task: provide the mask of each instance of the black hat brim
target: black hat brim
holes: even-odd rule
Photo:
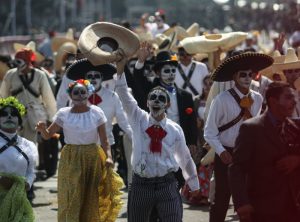
[[[92,71],[97,71],[101,73],[102,75],[102,81],[104,81],[112,79],[117,70],[116,69],[113,65],[107,64],[100,65],[96,66],[92,65],[92,63],[85,58],[85,59],[78,60],[76,61],[71,65],[70,65],[66,71],[66,74],[68,78],[72,80],[85,79],[85,76],[87,72]]]
[[[249,69],[253,71],[253,72],[257,72],[268,67],[272,65],[274,61],[273,58],[267,55],[260,53],[255,53],[249,52],[251,53],[245,53],[231,57],[222,62],[216,69],[213,73],[212,75],[212,79],[213,81],[222,82],[229,81],[233,80],[233,75],[237,72],[241,70],[247,70]]]

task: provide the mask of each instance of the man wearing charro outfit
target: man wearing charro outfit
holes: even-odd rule
[[[235,86],[227,91],[225,91],[218,95],[213,101],[209,112],[204,131],[204,139],[216,150],[214,170],[216,184],[215,197],[214,201],[211,205],[210,212],[210,222],[223,222],[225,219],[231,194],[229,189],[227,175],[227,165],[231,163],[232,158],[231,155],[240,126],[244,120],[259,115],[263,99],[260,94],[250,89],[249,90],[251,82],[255,75],[255,73],[263,68],[270,66],[273,62],[272,58],[263,54],[255,53],[243,53],[227,59],[217,68],[213,74],[213,81],[225,81],[234,80]]]

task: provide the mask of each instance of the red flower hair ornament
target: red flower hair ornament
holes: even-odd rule
[[[188,115],[191,115],[193,113],[193,109],[190,107],[189,107],[185,109],[185,113]]]

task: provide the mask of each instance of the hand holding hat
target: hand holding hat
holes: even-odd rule
[[[118,25],[112,23],[106,22],[98,22],[90,25],[85,28],[82,32],[79,38],[78,45],[80,50],[88,59],[93,65],[99,65],[111,63],[122,60],[123,56],[128,57],[132,56],[136,52],[139,47],[140,42],[138,36],[130,30]]]

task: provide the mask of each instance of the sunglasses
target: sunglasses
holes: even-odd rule
[[[166,103],[167,100],[165,96],[161,95],[151,94],[153,95],[150,95],[149,99],[150,101],[159,100],[161,102]]]
[[[183,57],[186,56],[191,56],[191,55],[185,52],[178,52],[178,55]]]
[[[163,72],[168,74],[172,72],[173,73],[177,72],[176,71],[176,68],[171,68],[173,69],[162,69],[162,73]]]
[[[87,74],[86,78],[89,79],[101,79],[101,75],[99,74]]]

